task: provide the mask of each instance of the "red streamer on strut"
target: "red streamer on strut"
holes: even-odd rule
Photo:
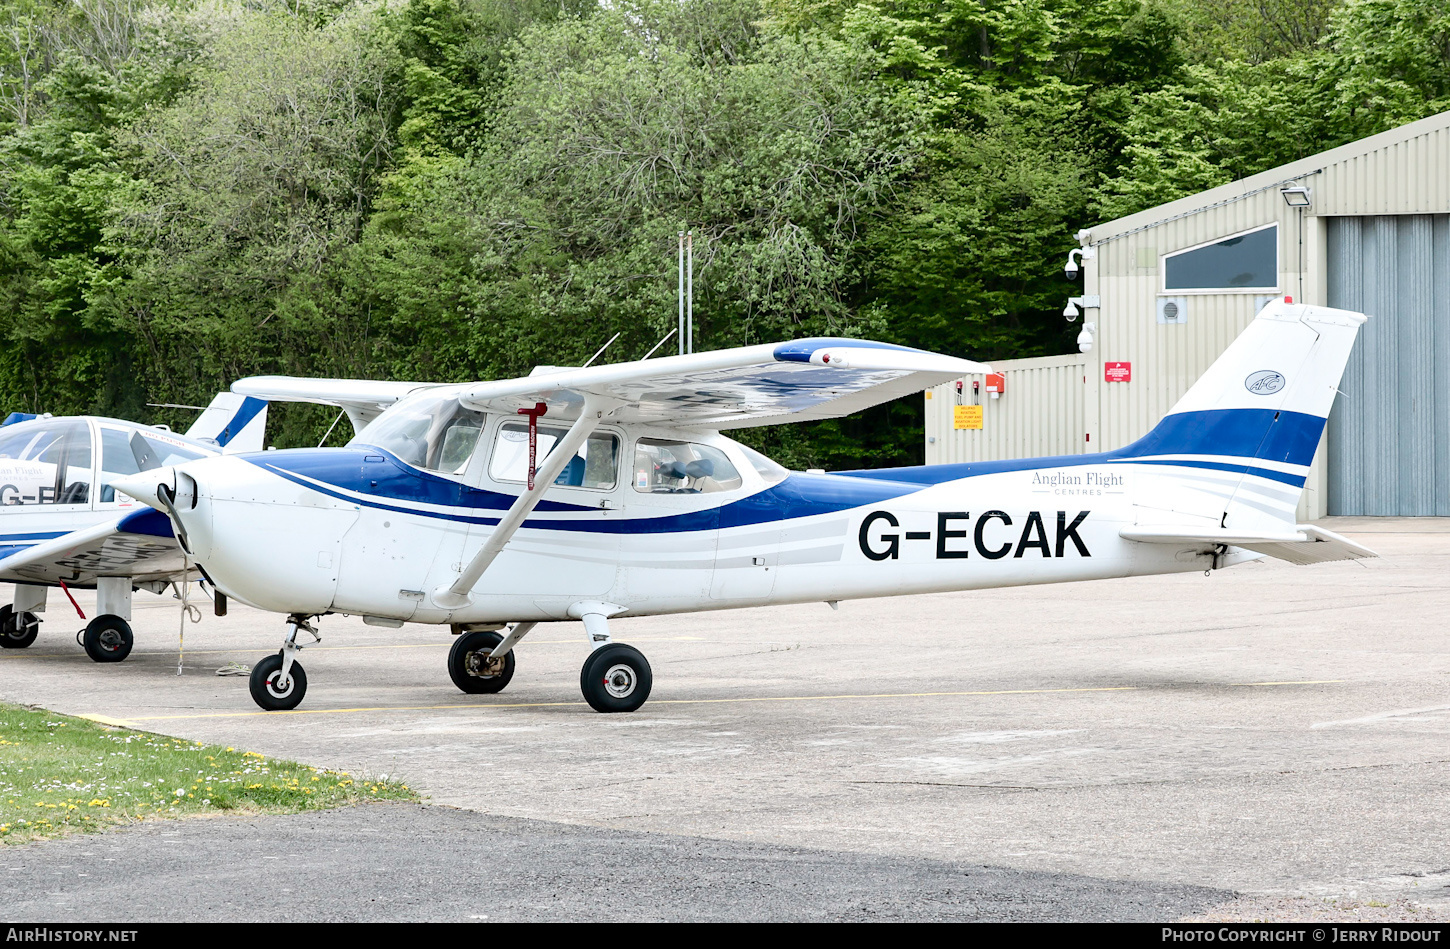
[[[536,468],[537,436],[537,419],[548,411],[546,403],[539,402],[531,409],[518,409],[518,414],[527,416],[529,428],[529,466],[527,488],[530,492],[534,489]]]
[[[64,580],[59,582],[61,588],[72,604],[79,616],[83,620],[87,619],[85,615],[72,594],[71,594]]]

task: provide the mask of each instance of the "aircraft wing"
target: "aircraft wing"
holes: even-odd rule
[[[1128,528],[1119,532],[1124,539],[1146,543],[1212,547],[1220,545],[1239,547],[1299,565],[1345,560],[1376,558],[1378,554],[1335,533],[1312,525],[1301,524],[1281,532],[1237,532],[1229,530],[1217,531],[1188,528],[1158,527]]]
[[[346,412],[356,431],[360,431],[364,426],[388,407],[417,389],[429,387],[428,383],[333,379],[315,379],[281,376],[257,376],[239,380],[232,385],[232,392],[266,401],[315,403],[340,407]]]
[[[125,514],[111,521],[74,531],[27,546],[22,545],[0,546],[0,581],[56,584],[62,582],[81,587],[93,585],[97,576],[129,576],[140,582],[176,579],[181,577],[186,565],[167,516],[148,507]]]
[[[540,402],[548,403],[550,416],[576,415],[586,395],[601,396],[616,403],[611,419],[713,429],[729,429],[845,416],[967,374],[991,371],[985,364],[889,344],[850,339],[817,338],[585,368],[537,370],[529,377],[480,383],[462,389],[461,402],[476,409],[511,414]]]

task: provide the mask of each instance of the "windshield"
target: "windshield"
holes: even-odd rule
[[[403,400],[387,410],[348,443],[350,447],[365,446],[380,448],[392,453],[405,463],[453,477],[461,476],[466,469],[486,420],[486,415],[463,407],[454,395],[434,394],[425,392]]]
[[[769,486],[784,480],[789,474],[788,470],[761,453],[743,444],[736,442],[737,446],[744,454],[754,469],[765,481]]]

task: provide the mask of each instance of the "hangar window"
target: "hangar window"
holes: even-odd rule
[[[1163,291],[1209,292],[1278,291],[1278,225],[1273,224],[1163,256]]]

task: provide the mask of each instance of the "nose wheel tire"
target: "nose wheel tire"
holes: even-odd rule
[[[499,659],[491,659],[488,654],[504,639],[500,633],[492,631],[476,631],[462,634],[456,639],[450,651],[448,666],[450,676],[455,685],[463,692],[471,694],[490,694],[502,691],[514,675],[515,657],[512,650]]]
[[[586,660],[581,671],[581,690],[589,706],[600,712],[631,712],[642,706],[649,696],[652,686],[652,669],[640,650],[621,643],[613,643],[593,651]]]
[[[88,656],[94,661],[99,663],[120,662],[128,656],[133,646],[133,633],[128,623],[122,618],[112,615],[102,615],[92,620],[87,626],[82,634],[82,644]]]
[[[32,644],[38,636],[40,621],[35,614],[27,611],[15,612],[11,603],[0,607],[0,648],[25,648]]]
[[[307,687],[306,675],[300,663],[293,661],[288,680],[282,682],[281,675],[283,661],[280,654],[267,656],[255,665],[250,676],[250,694],[257,705],[265,710],[290,710],[296,708],[304,698]]]

